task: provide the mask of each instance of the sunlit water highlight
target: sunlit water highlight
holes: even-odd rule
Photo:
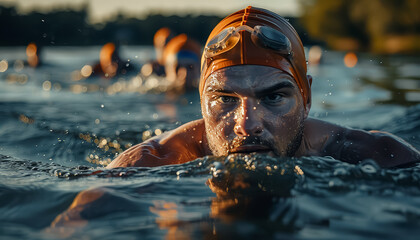
[[[100,47],[76,48],[45,48],[44,61],[45,65],[37,69],[22,67],[15,60],[23,59],[25,48],[0,49],[0,61],[7,59],[8,69],[0,74],[0,234],[2,239],[89,238],[99,239],[124,238],[160,239],[166,237],[178,239],[187,238],[247,238],[344,239],[415,239],[420,231],[420,166],[401,169],[382,169],[368,159],[358,165],[351,165],[329,158],[274,159],[267,156],[252,156],[235,155],[224,158],[206,157],[186,164],[153,168],[136,168],[105,170],[102,166],[122,151],[132,145],[201,116],[198,93],[188,93],[178,97],[168,94],[148,93],[141,83],[133,86],[137,72],[111,80],[93,78],[77,80],[72,79],[72,73],[95,61]],[[324,52],[322,64],[310,67],[310,73],[314,75],[312,116],[355,128],[386,130],[403,138],[419,149],[420,145],[419,65],[416,57],[388,57],[360,55],[354,68],[345,67],[343,60],[345,53]],[[69,207],[77,194],[85,189],[104,189],[105,196],[82,214],[90,222],[82,228],[70,228],[51,225],[56,218]],[[131,47],[122,49],[121,55],[138,65],[152,58],[152,48]]]

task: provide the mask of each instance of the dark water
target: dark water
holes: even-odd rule
[[[420,166],[401,169],[381,169],[368,159],[358,165],[351,165],[329,158],[273,159],[266,156],[248,156],[236,155],[225,158],[209,157],[181,165],[152,168],[137,168],[106,170],[102,167],[126,148],[160,132],[172,129],[181,124],[201,117],[198,93],[188,93],[177,97],[169,94],[144,93],[153,82],[136,79],[134,73],[110,81],[98,78],[75,81],[72,72],[95,60],[100,48],[46,48],[44,58],[46,64],[39,69],[21,68],[13,62],[24,57],[24,48],[0,48],[0,60],[7,59],[10,68],[0,74],[0,239],[55,239],[59,238],[84,239],[160,239],[217,238],[328,239],[416,239],[420,231]],[[398,135],[419,149],[420,145],[420,80],[418,57],[393,57],[361,55],[355,68],[346,68],[342,62],[343,53],[325,52],[322,64],[310,67],[310,73],[314,75],[312,116],[355,128],[384,130]],[[71,226],[55,219],[68,208],[78,193],[88,189],[101,192],[102,196],[79,213],[85,221],[73,221]],[[152,57],[150,48],[122,48],[122,55],[138,65]]]

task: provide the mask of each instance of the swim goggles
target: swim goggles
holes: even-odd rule
[[[292,53],[291,42],[284,34],[279,31],[267,26],[262,26],[258,25],[253,28],[247,25],[243,25],[238,27],[230,27],[225,29],[218,34],[209,41],[205,48],[205,57],[210,58],[221,54],[230,50],[236,46],[239,41],[240,37],[240,31],[246,31],[251,33],[251,39],[253,43],[261,47],[268,48],[273,50],[284,56],[291,57]]]

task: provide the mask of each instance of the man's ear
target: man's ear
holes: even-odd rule
[[[311,105],[312,101],[311,96],[311,90],[312,80],[313,80],[311,75],[307,75],[307,80],[309,84],[309,88],[307,96],[306,104],[305,109],[305,120],[308,117],[310,109],[311,109]]]

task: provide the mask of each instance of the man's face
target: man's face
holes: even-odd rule
[[[202,112],[205,123],[206,133],[210,148],[214,155],[223,156],[232,153],[243,153],[256,152],[267,153],[279,156],[293,156],[301,144],[304,120],[307,116],[300,91],[292,77],[278,69],[266,66],[250,65],[240,65],[221,69],[210,75],[205,84],[202,96]]]

